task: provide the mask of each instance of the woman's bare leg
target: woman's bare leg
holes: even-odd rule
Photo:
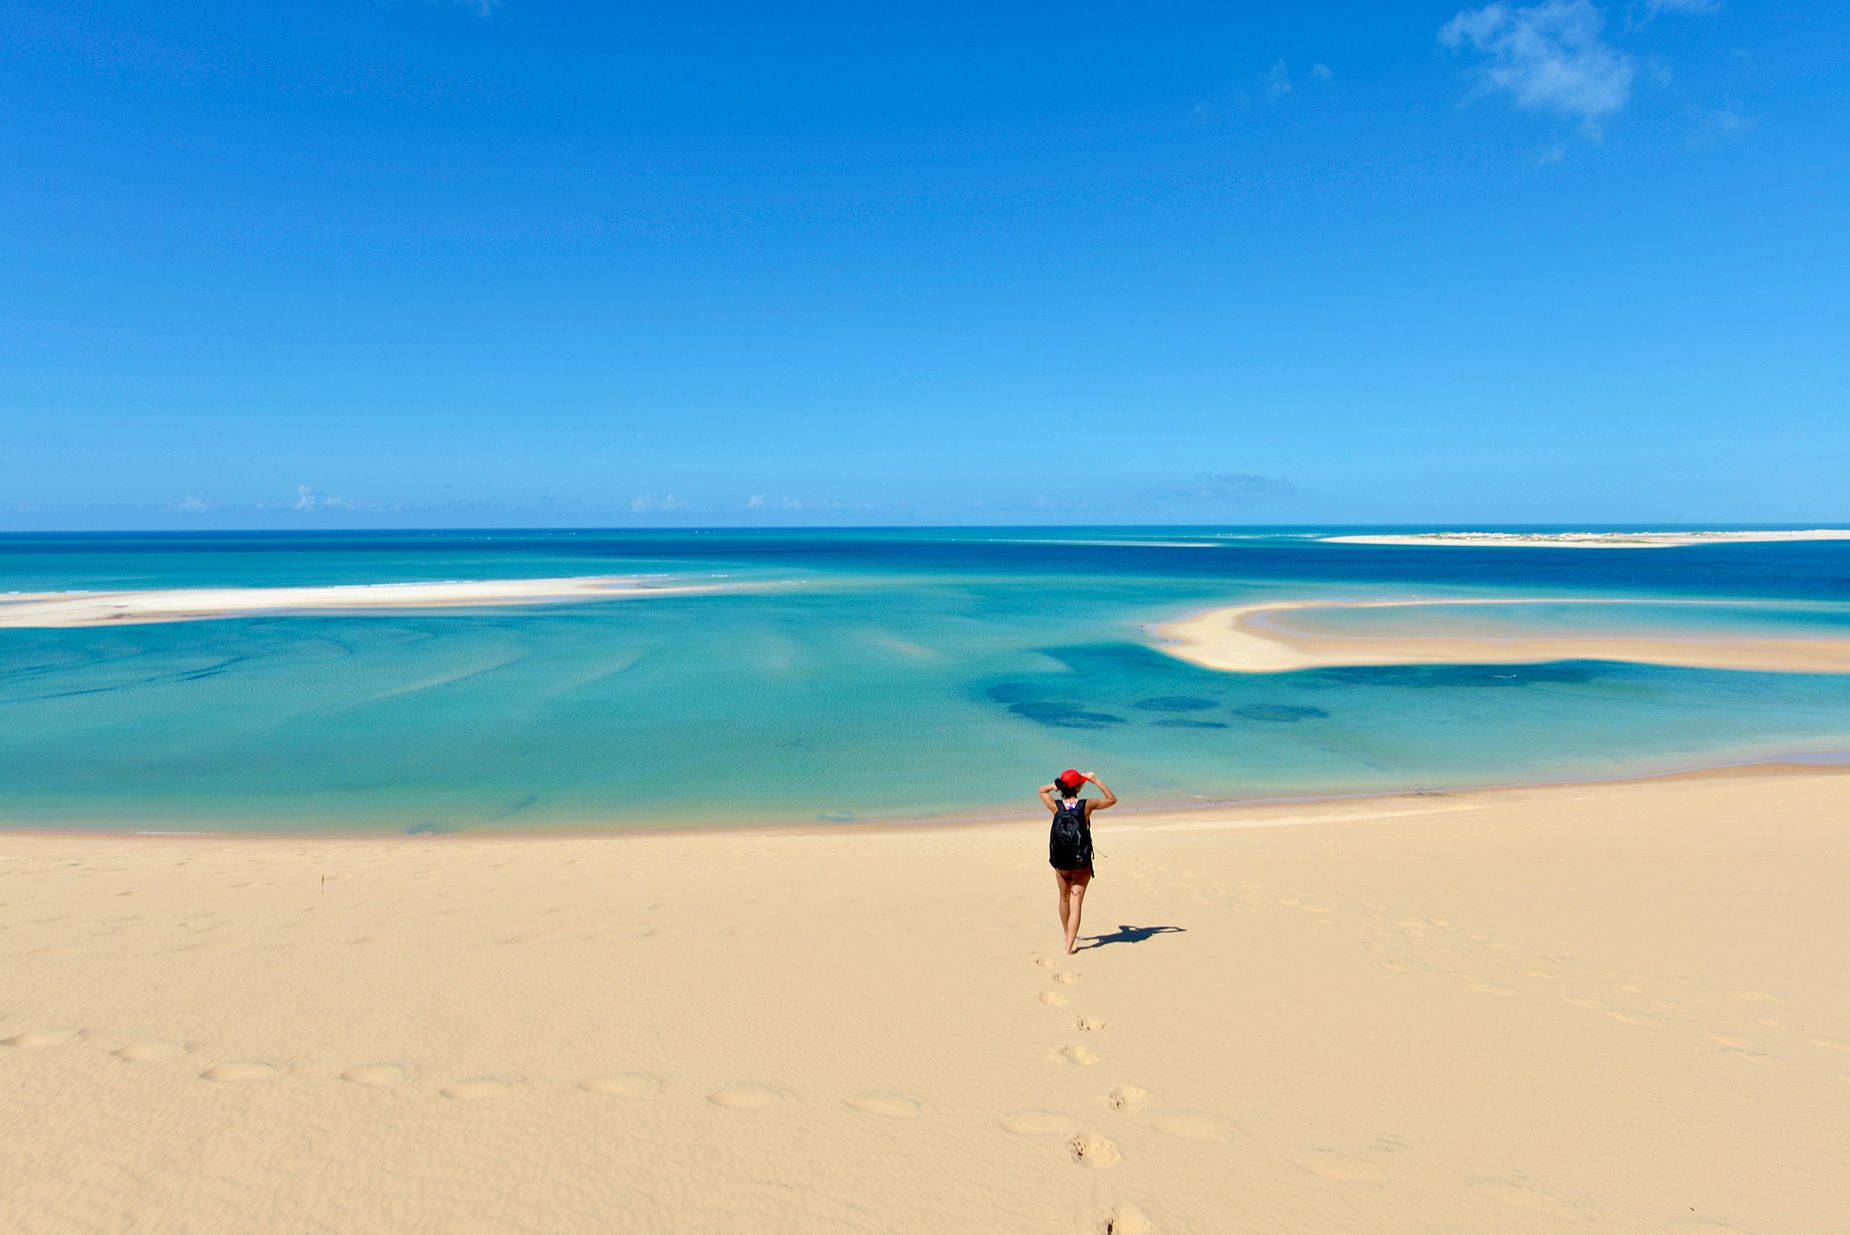
[[[1059,871],[1053,872],[1056,883],[1058,902],[1058,912],[1062,932],[1066,931],[1069,913],[1068,895],[1069,885]]]
[[[1090,874],[1082,874],[1066,886],[1066,897],[1063,903],[1063,922],[1066,932],[1066,948],[1069,955],[1075,950],[1077,936],[1080,928],[1082,907],[1085,892],[1090,880]]]

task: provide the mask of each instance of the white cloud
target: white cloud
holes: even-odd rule
[[[310,513],[320,510],[370,511],[404,510],[404,503],[390,503],[361,499],[354,499],[325,494],[309,484],[298,484],[294,501],[276,502],[256,502],[254,508],[259,510],[292,509],[299,512]]]
[[[1716,131],[1727,134],[1740,132],[1751,128],[1758,122],[1754,119],[1743,115],[1739,110],[1732,107],[1720,107],[1710,113],[1709,123]]]
[[[1597,135],[1599,120],[1626,104],[1634,74],[1633,58],[1604,41],[1604,12],[1588,0],[1549,0],[1525,6],[1499,2],[1478,9],[1461,11],[1439,30],[1439,41],[1453,49],[1468,47],[1484,55],[1478,72],[1486,90],[1509,92],[1519,108],[1552,111],[1579,117],[1588,132]]]
[[[1712,147],[1742,136],[1757,126],[1758,119],[1744,114],[1738,107],[1732,104],[1726,104],[1706,111],[1702,116],[1698,127],[1689,139],[1689,145],[1699,148]]]
[[[1308,73],[1313,80],[1322,81],[1329,81],[1333,75],[1331,68],[1325,63],[1314,63]]]
[[[790,496],[772,497],[762,494],[750,496],[745,505],[748,510],[778,510],[791,511],[802,510],[808,505],[803,500]],[[831,508],[836,504],[825,498],[810,504],[823,509]]]
[[[193,494],[181,499],[170,507],[171,511],[189,513],[202,513],[217,509],[217,504],[203,494]]]
[[[1281,96],[1293,90],[1290,72],[1287,62],[1281,59],[1274,63],[1265,75],[1264,80],[1268,92],[1274,96]]]
[[[630,507],[632,513],[670,512],[684,509],[684,503],[675,494],[670,493],[658,498],[651,494],[640,495],[632,500]]]

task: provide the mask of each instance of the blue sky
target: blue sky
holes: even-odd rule
[[[1532,4],[1171,5],[627,6],[440,0],[327,0],[317,5],[0,3],[0,528],[1067,522],[1840,521],[1850,517],[1850,10],[1837,3],[1543,0]]]

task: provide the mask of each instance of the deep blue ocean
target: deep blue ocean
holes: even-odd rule
[[[1579,607],[1575,626],[1663,621],[1706,630],[1850,637],[1850,542],[1738,543],[1637,551],[1326,544],[1312,528],[1017,529],[0,535],[0,593],[638,574],[678,581],[778,582],[772,589],[487,609],[285,615],[98,628],[0,630],[0,823],[7,826],[383,832],[913,819],[1034,806],[1034,787],[1067,766],[1098,770],[1127,801],[1148,804],[1609,777],[1791,755],[1826,758],[1850,751],[1850,676],[1709,671],[1599,662],[1359,668],[1244,676],[1202,669],[1161,652],[1146,626],[1206,608],[1271,598],[1566,597],[1717,602],[1711,605]]]

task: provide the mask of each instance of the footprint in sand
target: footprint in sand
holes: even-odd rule
[[[1309,1149],[1296,1155],[1293,1160],[1299,1167],[1320,1177],[1334,1181],[1376,1184],[1385,1183],[1388,1177],[1387,1171],[1376,1163],[1354,1156],[1324,1149]]]
[[[1016,1135],[1031,1136],[1066,1134],[1074,1129],[1076,1121],[1068,1116],[1052,1112],[1040,1111],[1018,1111],[1003,1115],[998,1122],[1003,1129]]]
[[[1078,1066],[1092,1066],[1100,1062],[1100,1056],[1095,1052],[1083,1046],[1069,1045],[1057,1049],[1054,1053],[1060,1058],[1071,1064]]]
[[[1052,978],[1053,981],[1060,984],[1071,984],[1079,980],[1079,975],[1070,973],[1055,973]]]
[[[200,1074],[201,1078],[209,1081],[225,1083],[253,1083],[271,1080],[282,1074],[282,1069],[275,1065],[260,1061],[236,1061],[213,1066]]]
[[[152,1061],[170,1058],[186,1053],[188,1048],[183,1043],[163,1041],[130,1044],[112,1052],[115,1057],[132,1062]]]
[[[1657,1027],[1665,1024],[1665,1019],[1646,1013],[1608,1007],[1604,1012],[1609,1018],[1624,1024],[1643,1027]]]
[[[1057,1006],[1067,1005],[1070,1001],[1066,995],[1052,991],[1045,991],[1038,995],[1039,1000],[1045,1004]]]
[[[1152,1127],[1170,1136],[1207,1143],[1224,1143],[1233,1140],[1234,1130],[1229,1122],[1216,1116],[1194,1112],[1174,1110],[1161,1110],[1150,1115],[1149,1122]]]
[[[726,1087],[708,1094],[707,1101],[718,1106],[734,1109],[764,1109],[776,1106],[783,1100],[783,1095],[778,1091],[767,1087],[749,1084],[740,1084]]]
[[[1507,1207],[1540,1214],[1568,1221],[1585,1222],[1588,1216],[1578,1205],[1564,1197],[1519,1182],[1509,1181],[1489,1181],[1471,1185],[1487,1198]]]
[[[77,1029],[58,1028],[43,1030],[32,1030],[1,1040],[0,1045],[20,1049],[41,1049],[65,1044],[79,1040],[82,1035]]]
[[[443,1087],[440,1091],[444,1097],[462,1101],[479,1101],[518,1096],[528,1091],[528,1086],[518,1077],[485,1076],[465,1079]]]
[[[1151,1097],[1150,1092],[1138,1086],[1124,1085],[1113,1089],[1107,1097],[1108,1102],[1114,1110],[1123,1111],[1134,1110],[1147,1104]]]
[[[1156,1229],[1150,1219],[1137,1207],[1128,1205],[1114,1207],[1101,1219],[1096,1229],[1100,1235],[1150,1235]]]
[[[1115,1144],[1105,1138],[1085,1133],[1076,1133],[1068,1140],[1068,1148],[1074,1163],[1093,1168],[1109,1167],[1121,1160],[1121,1152]]]
[[[1793,1067],[1786,1061],[1756,1050],[1727,1048],[1722,1053],[1758,1066],[1782,1069]]]
[[[1106,1028],[1107,1022],[1102,1018],[1081,1016],[1076,1019],[1076,1028],[1081,1031],[1090,1032],[1101,1031]]]
[[[661,1089],[660,1081],[651,1075],[643,1073],[622,1073],[589,1078],[580,1082],[580,1088],[588,1092],[630,1098],[643,1098],[655,1096]]]
[[[855,1095],[848,1100],[848,1105],[857,1110],[886,1117],[908,1119],[918,1118],[923,1112],[923,1107],[918,1101],[896,1094],[880,1092],[870,1092]]]
[[[413,1073],[406,1067],[389,1063],[373,1063],[352,1068],[340,1074],[342,1080],[378,1089],[389,1089],[412,1079]]]

